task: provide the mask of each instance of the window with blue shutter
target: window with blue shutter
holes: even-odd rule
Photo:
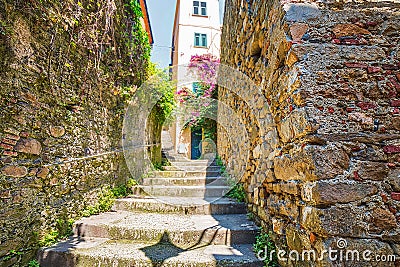
[[[202,16],[206,16],[207,15],[206,6],[206,2],[201,2],[201,14]]]
[[[193,2],[193,15],[207,16],[207,6],[206,2],[194,1]]]
[[[207,47],[207,34],[195,33],[194,36],[194,46],[201,47]]]

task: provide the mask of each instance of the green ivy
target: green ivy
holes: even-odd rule
[[[157,110],[156,118],[158,122],[163,123],[170,115],[176,106],[175,95],[175,87],[173,81],[171,81],[168,70],[166,69],[161,69],[157,67],[154,63],[150,63],[148,71],[150,78],[149,83],[153,84],[152,85],[153,93],[161,97],[157,102],[155,107]]]

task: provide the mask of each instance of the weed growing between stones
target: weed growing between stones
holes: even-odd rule
[[[242,183],[236,183],[230,190],[227,194],[228,197],[235,199],[240,202],[245,202],[246,198],[246,193],[245,191]]]
[[[216,164],[217,165],[221,167],[221,173],[225,173],[226,171],[226,167],[225,167],[221,158],[219,155],[217,155],[215,160]]]
[[[217,155],[215,160],[217,165],[221,167],[221,175],[227,178],[227,182],[231,189],[230,190],[226,195],[227,197],[232,198],[238,201],[239,202],[245,202],[246,198],[246,193],[245,191],[242,183],[237,183],[237,181],[231,178],[229,174],[226,171],[226,169],[220,156]]]
[[[87,217],[104,212],[109,211],[113,205],[115,201],[115,199],[127,196],[128,194],[132,193],[131,189],[128,185],[128,182],[127,184],[121,185],[118,186],[113,188],[107,187],[103,188],[100,194],[99,195],[98,202],[94,205],[90,205],[85,208],[81,213],[82,218],[83,217]]]
[[[265,252],[267,252],[268,253],[272,251],[276,251],[276,247],[274,243],[270,237],[270,233],[267,233],[262,229],[260,233],[256,236],[256,240],[254,245],[253,248],[257,256],[262,250],[261,256],[262,255],[263,257]],[[264,264],[265,262],[265,267],[279,267],[278,261],[277,258],[276,253],[273,253],[271,259],[268,254],[267,256],[265,257]]]
[[[253,213],[249,212],[246,214],[248,220],[253,221],[255,220],[255,215]]]
[[[34,267],[40,267],[39,263],[35,260],[31,260],[27,265],[20,265],[22,261],[23,257],[27,256],[28,254],[28,257],[32,257],[29,255],[32,255],[32,251],[34,251],[34,248],[25,248],[27,249],[15,250],[10,250],[7,254],[0,258],[0,266],[3,266],[2,263],[7,262],[14,261],[14,264],[11,266],[15,266]]]
[[[37,260],[32,260],[28,263],[27,267],[40,267],[40,266]]]
[[[153,163],[153,166],[154,170],[163,171],[165,166],[171,166],[171,164],[168,160],[163,158],[160,163],[156,162]]]
[[[13,258],[24,254],[23,253],[22,251],[10,250],[9,253],[2,258],[3,261],[7,261]]]

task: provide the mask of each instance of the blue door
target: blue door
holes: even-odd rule
[[[202,130],[201,128],[199,129],[192,129],[191,134],[191,159],[199,159],[201,156],[201,148],[202,134]]]

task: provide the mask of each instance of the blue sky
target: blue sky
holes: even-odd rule
[[[154,45],[152,51],[152,55],[151,59],[153,62],[158,63],[160,67],[164,68],[169,66],[170,60],[170,50],[172,39],[172,31],[174,19],[176,0],[146,0],[154,41]]]

